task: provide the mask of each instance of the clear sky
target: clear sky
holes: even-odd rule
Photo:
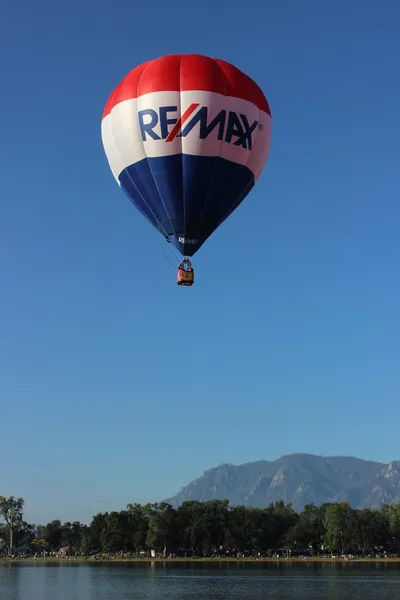
[[[400,131],[399,36],[400,4],[396,1],[255,0],[205,3],[71,0],[67,2],[17,0],[3,4],[0,23],[1,107],[0,182],[0,390],[1,412],[0,494],[24,496],[27,518],[37,523],[55,518],[88,520],[98,511],[124,508],[127,502],[163,500],[209,468],[224,462],[237,464],[294,452],[351,455],[388,462],[400,458],[400,330],[399,307]],[[198,52],[231,61],[257,81],[270,101],[273,118],[272,148],[267,167],[252,194],[195,256],[196,282],[191,290],[177,287],[175,273],[163,254],[162,237],[142,218],[115,183],[104,155],[100,134],[100,118],[109,93],[132,67],[162,54]],[[175,257],[166,246],[168,261]]]

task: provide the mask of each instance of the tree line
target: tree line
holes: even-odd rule
[[[28,524],[23,517],[25,499],[0,496],[0,552],[4,554],[39,554],[63,551],[68,555],[121,554],[136,556],[157,555],[166,557],[195,556],[264,556],[301,554],[308,555],[350,555],[393,554],[400,553],[400,503],[383,506],[379,509],[354,509],[347,503],[325,503],[320,506],[309,504],[300,512],[294,511],[291,505],[280,501],[261,509],[242,506],[230,506],[228,500],[186,501],[176,508],[167,503],[129,504],[124,510],[96,514],[88,526],[77,521],[63,523],[59,520],[54,520],[45,525]]]

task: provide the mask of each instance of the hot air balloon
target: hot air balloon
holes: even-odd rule
[[[271,114],[268,102],[260,87],[248,76],[228,62],[195,54],[166,55],[141,64],[128,73],[111,94],[104,109],[101,125],[102,142],[110,168],[118,184],[126,193],[133,204],[179,253],[183,258],[178,269],[177,284],[189,286],[193,284],[194,274],[190,259],[247,196],[258,179],[267,161],[271,140]]]

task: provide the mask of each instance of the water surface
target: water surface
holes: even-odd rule
[[[337,563],[333,564],[263,563],[254,564],[236,563],[198,564],[188,563],[176,565],[170,564],[91,564],[78,565],[68,561],[64,563],[0,563],[0,600],[262,600],[270,598],[276,600],[400,600],[400,564],[392,563]]]

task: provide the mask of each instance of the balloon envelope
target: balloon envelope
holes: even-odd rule
[[[170,242],[185,256],[193,256],[212,233],[239,205],[250,191],[261,174],[268,157],[271,139],[271,112],[264,94],[254,81],[234,66],[224,61],[200,55],[189,54],[165,56],[142,64],[131,71],[112,92],[104,109],[101,127],[103,145],[112,172],[118,184],[126,193],[134,205],[166,239]]]

